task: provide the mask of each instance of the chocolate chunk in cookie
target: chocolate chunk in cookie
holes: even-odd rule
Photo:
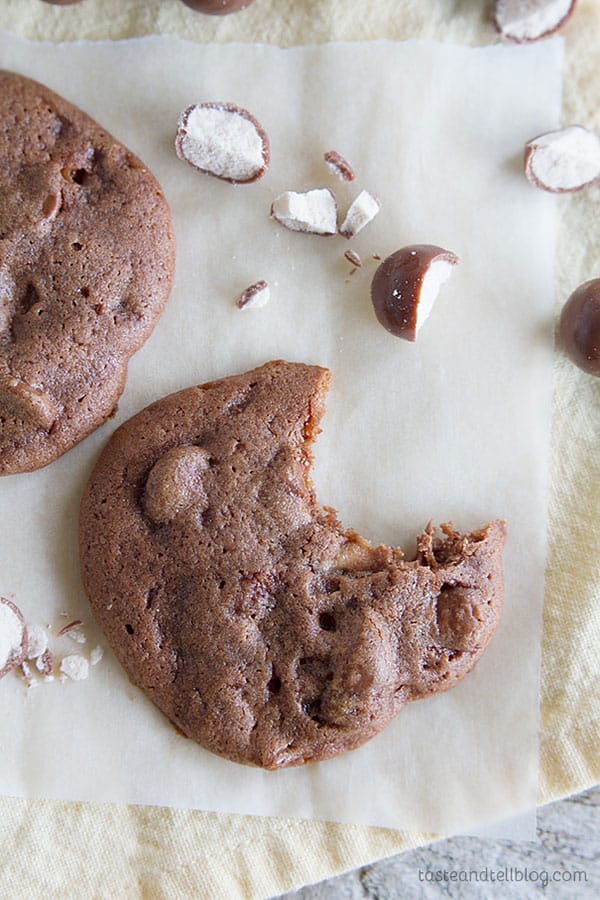
[[[129,358],[148,338],[167,300],[174,270],[174,237],[168,206],[158,183],[142,162],[84,113],[42,85],[16,74],[0,71],[0,353],[0,475],[29,471],[50,463],[105,421],[112,414],[124,386]]]
[[[330,378],[327,369],[274,361],[248,373],[175,393],[146,408],[116,431],[102,455],[86,489],[81,511],[80,542],[83,581],[95,614],[124,669],[178,728],[208,749],[236,761],[273,769],[330,757],[359,746],[380,731],[405,703],[449,688],[474,667],[497,625],[502,605],[504,522],[496,521],[468,535],[443,525],[440,535],[430,527],[419,537],[417,559],[407,563],[399,550],[372,545],[339,524],[333,511],[318,505],[310,480],[311,444],[317,433]]]

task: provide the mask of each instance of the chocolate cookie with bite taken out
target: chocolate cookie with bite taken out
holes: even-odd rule
[[[499,620],[503,592],[502,557],[506,525],[496,520],[467,535],[445,525],[439,535],[428,527],[418,540],[418,558],[407,563],[399,550],[372,545],[340,525],[333,510],[319,506],[310,480],[311,444],[317,433],[331,374],[324,368],[278,361],[246,373],[176,393],[149,406],[115,431],[87,485],[81,508],[80,547],[83,582],[96,617],[124,669],[179,729],[208,749],[237,762],[273,769],[324,759],[357,747],[379,732],[406,703],[449,688],[470,671],[482,655]]]

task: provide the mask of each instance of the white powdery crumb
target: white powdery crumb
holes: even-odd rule
[[[351,238],[360,232],[367,224],[373,220],[380,210],[380,203],[367,191],[363,189],[352,203],[340,228],[340,233],[347,238]]]
[[[101,660],[103,658],[104,652],[101,646],[97,646],[90,652],[90,664],[93,666],[97,665]]]
[[[10,606],[3,602],[0,602],[0,672],[15,657],[20,658],[20,650],[23,640],[23,624],[19,617]]]
[[[595,133],[575,124],[537,137],[526,143],[526,160],[525,169],[528,179],[538,186],[554,192],[579,190],[600,177],[600,139]]]
[[[60,667],[60,672],[69,679],[75,681],[80,681],[86,679],[89,673],[89,665],[87,659],[80,655],[76,654],[72,654],[64,657],[61,662]]]
[[[181,151],[187,161],[198,167],[219,177],[239,181],[249,180],[264,167],[263,140],[254,123],[245,116],[235,111],[224,108],[209,107],[199,105],[190,110],[185,123],[181,140]]]
[[[36,680],[32,676],[32,672],[31,668],[25,659],[21,664],[16,671],[21,676],[24,681],[27,688],[33,687],[36,683]]]
[[[270,298],[270,286],[265,280],[261,280],[245,289],[237,299],[236,304],[240,310],[253,309],[263,307],[267,304]]]
[[[46,629],[40,625],[28,625],[27,655],[27,659],[32,660],[37,659],[42,656],[46,650],[48,645],[48,635]]]
[[[82,645],[86,643],[87,639],[85,634],[81,625],[77,625],[70,629],[66,633],[69,638],[75,642]]]
[[[286,191],[280,194],[273,202],[270,215],[290,230],[321,235],[329,235],[337,233],[337,204],[333,194],[329,189],[324,188],[301,192]]]
[[[517,41],[531,41],[539,39],[554,32],[569,15],[574,4],[572,0],[497,0],[495,10],[495,18],[502,35]]]

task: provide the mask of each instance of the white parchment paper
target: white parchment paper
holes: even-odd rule
[[[500,629],[476,670],[451,692],[409,706],[368,746],[330,762],[272,774],[220,760],[179,735],[128,680],[109,652],[85,682],[43,684],[34,691],[12,676],[0,683],[0,788],[5,794],[194,807],[230,812],[308,817],[446,833],[470,829],[534,806],[536,786],[540,617],[543,594],[551,387],[555,211],[553,199],[527,185],[520,164],[523,141],[559,122],[562,44],[554,40],[535,47],[470,49],[430,43],[331,45],[284,50],[263,46],[198,46],[167,37],[113,44],[35,45],[0,34],[0,64],[43,81],[90,113],[146,161],[162,183],[172,208],[179,248],[173,297],[152,338],[133,361],[117,418],[42,472],[0,480],[0,593],[15,598],[29,621],[61,626],[65,615],[83,619],[90,635],[88,649],[98,640],[78,577],[77,520],[80,493],[101,448],[117,425],[147,404],[176,389],[246,369],[275,357],[328,365],[335,378],[316,451],[314,477],[321,502],[337,507],[343,522],[372,539],[414,548],[414,537],[432,517],[470,530],[495,517],[507,518],[506,609]],[[250,108],[271,135],[272,165],[266,176],[254,185],[234,187],[197,173],[176,158],[172,142],[179,112],[193,101],[228,100]],[[414,242],[439,243],[462,258],[414,346],[393,337],[376,322],[368,296],[375,260]],[[333,187],[342,211],[361,188],[369,189],[383,204],[379,217],[353,241],[289,233],[268,218],[270,203],[280,190]],[[264,277],[272,286],[272,302],[262,310],[238,312],[233,299],[249,284]],[[356,185],[343,185],[324,167],[322,153],[337,148],[356,167]],[[351,246],[365,263],[353,276],[343,254]]]

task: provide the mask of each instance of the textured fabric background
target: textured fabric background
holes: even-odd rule
[[[264,898],[422,843],[432,836],[365,828],[159,809],[4,799],[0,802],[0,896],[159,898]],[[544,803],[600,782],[600,659],[597,649],[600,631],[600,381],[579,372],[556,351],[549,548],[544,625],[539,803]],[[71,7],[54,7],[35,0],[0,0],[0,27],[33,39],[122,38],[165,31],[200,41],[264,41],[284,46],[329,40],[402,39],[419,37],[473,44],[493,43],[497,39],[490,22],[492,3],[480,0],[258,0],[244,13],[222,18],[206,17],[190,11],[178,0],[87,0]],[[595,0],[579,0],[577,12],[563,32],[566,42],[564,122],[581,124],[600,132],[600,4]],[[556,300],[557,311],[576,284],[600,274],[600,234],[596,226],[600,187],[558,199],[561,217]]]

